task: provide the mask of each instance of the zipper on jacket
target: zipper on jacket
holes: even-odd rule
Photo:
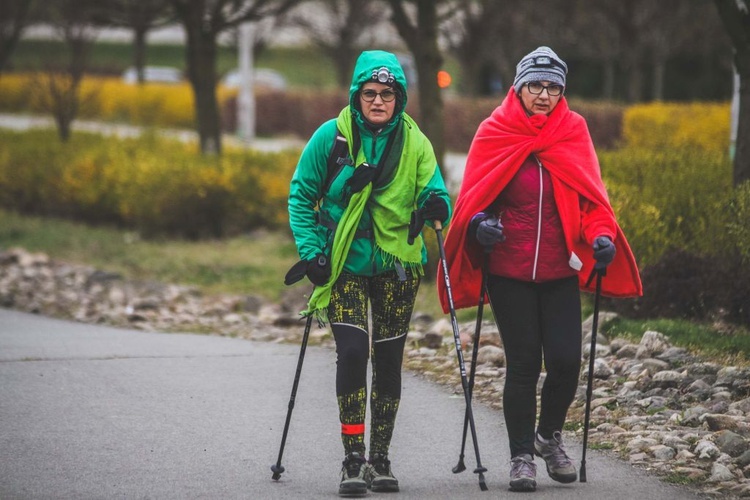
[[[538,264],[539,254],[541,235],[542,213],[543,189],[543,167],[539,159],[535,155],[534,157],[539,167],[539,189],[540,187],[539,195],[538,210],[537,233],[535,250],[534,261],[532,271],[532,281],[536,281],[537,268]]]

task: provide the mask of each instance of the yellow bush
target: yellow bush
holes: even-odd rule
[[[192,128],[195,122],[193,90],[188,83],[174,84],[149,83],[141,85],[129,84],[116,77],[85,77],[80,84],[79,95],[85,99],[85,105],[81,107],[79,117],[110,121],[122,121],[138,125],[184,128]],[[49,100],[49,75],[42,73],[35,74],[7,74],[0,76],[0,111],[21,111],[42,112],[46,110],[45,102]],[[221,110],[225,101],[236,96],[236,91],[218,87],[217,94]]]
[[[20,111],[28,109],[31,91],[27,76],[12,74],[4,74],[0,73],[0,110],[7,111]]]
[[[623,137],[628,147],[651,149],[698,148],[710,151],[725,152],[729,150],[730,134],[730,107],[728,103],[652,103],[632,106],[626,109],[623,119]]]
[[[153,135],[134,139],[119,139],[89,134],[74,134],[69,143],[61,143],[52,131],[35,131],[24,133],[0,131],[0,142],[8,145],[0,151],[0,206],[26,213],[41,213],[73,218],[91,223],[110,222],[133,228],[148,236],[175,235],[191,238],[230,236],[259,227],[277,228],[286,225],[286,206],[289,184],[297,157],[297,153],[264,153],[241,150],[229,150],[221,157],[203,157],[197,154],[196,147]]]

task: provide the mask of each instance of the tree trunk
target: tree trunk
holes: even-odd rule
[[[445,151],[443,105],[442,94],[437,82],[437,73],[441,68],[443,60],[437,41],[438,35],[437,6],[433,0],[417,0],[417,17],[416,26],[412,25],[405,14],[403,2],[391,0],[391,4],[394,11],[393,21],[401,37],[406,43],[415,60],[418,82],[419,94],[418,98],[420,119],[419,126],[431,142],[442,174],[446,174],[443,162]]]
[[[195,106],[196,128],[199,135],[200,147],[202,154],[221,154],[221,136],[219,115],[216,94],[216,38],[214,34],[202,32],[199,26],[188,29],[188,43],[186,53],[189,79],[194,92]]]
[[[637,61],[632,61],[626,69],[628,76],[628,86],[626,94],[628,102],[632,104],[641,102],[643,99],[642,85],[643,87],[643,74],[641,64]]]
[[[136,69],[137,81],[139,84],[143,84],[145,80],[146,50],[146,37],[147,29],[140,27],[134,28],[134,58],[133,62]]]
[[[653,62],[653,70],[652,89],[651,96],[654,101],[663,101],[664,95],[664,90],[666,66],[666,61],[661,57],[656,57]]]
[[[750,51],[737,52],[736,59],[736,65],[740,80],[739,111],[736,145],[733,169],[733,181],[735,186],[750,180]]]
[[[608,100],[613,100],[615,93],[615,83],[616,79],[615,62],[613,59],[609,58],[603,62],[603,79],[602,98]]]
[[[714,2],[727,32],[735,49],[735,66],[740,79],[739,106],[738,128],[736,138],[734,163],[733,168],[733,181],[736,186],[750,179],[750,14],[747,10],[746,4],[730,0],[715,0]],[[740,5],[745,6],[743,10]]]

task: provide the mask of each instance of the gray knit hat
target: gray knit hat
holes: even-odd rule
[[[513,84],[514,89],[519,92],[524,84],[534,81],[547,81],[564,86],[566,85],[567,64],[561,60],[553,50],[545,46],[541,46],[522,58],[516,68],[516,75]]]

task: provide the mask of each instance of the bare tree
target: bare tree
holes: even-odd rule
[[[439,165],[443,168],[443,160],[445,149],[442,94],[437,82],[437,74],[443,65],[443,57],[438,45],[438,27],[440,22],[438,8],[445,5],[445,1],[437,0],[388,0],[392,10],[392,22],[414,57],[417,71],[420,126],[433,145]]]
[[[735,55],[734,59],[735,67],[740,79],[739,102],[739,115],[733,173],[733,183],[738,185],[750,179],[750,6],[746,0],[714,0],[717,9],[724,26],[733,44]]]
[[[33,1],[31,0],[3,0],[0,4],[0,73],[3,71],[29,19],[29,15]]]
[[[107,7],[101,11],[101,19],[96,19],[100,24],[129,28],[133,30],[134,51],[133,56],[133,65],[136,69],[137,81],[143,84],[146,61],[146,34],[151,30],[174,21],[174,17],[171,8],[170,0],[103,0],[101,4]]]
[[[462,70],[463,91],[470,95],[485,95],[498,90],[490,87],[492,80],[499,80],[506,89],[511,85],[515,74],[515,65],[518,59],[543,42],[543,38],[536,35],[539,24],[547,17],[557,18],[557,12],[551,17],[549,5],[544,6],[545,16],[540,16],[538,6],[533,3],[504,0],[452,0],[449,15],[441,26],[441,33],[448,42],[449,50],[456,55]]]
[[[258,20],[279,15],[305,0],[171,0],[176,14],[183,26],[187,36],[186,58],[189,79],[194,92],[197,129],[199,136],[201,152],[205,154],[221,154],[221,135],[218,105],[216,95],[217,77],[216,73],[217,41],[218,35],[244,22]]]
[[[364,48],[373,44],[373,28],[388,17],[383,3],[370,0],[322,0],[308,4],[323,15],[309,16],[307,10],[291,13],[289,24],[302,27],[317,47],[332,61],[336,69],[336,81],[340,87],[345,88],[349,86],[356,57]]]
[[[36,80],[42,106],[53,115],[61,141],[66,141],[70,138],[71,125],[78,113],[82,103],[92,96],[81,96],[80,91],[80,84],[86,70],[91,49],[98,34],[98,29],[93,26],[93,21],[100,13],[101,4],[95,0],[54,0],[45,6],[45,15],[67,47],[67,61],[45,61],[46,74]]]

